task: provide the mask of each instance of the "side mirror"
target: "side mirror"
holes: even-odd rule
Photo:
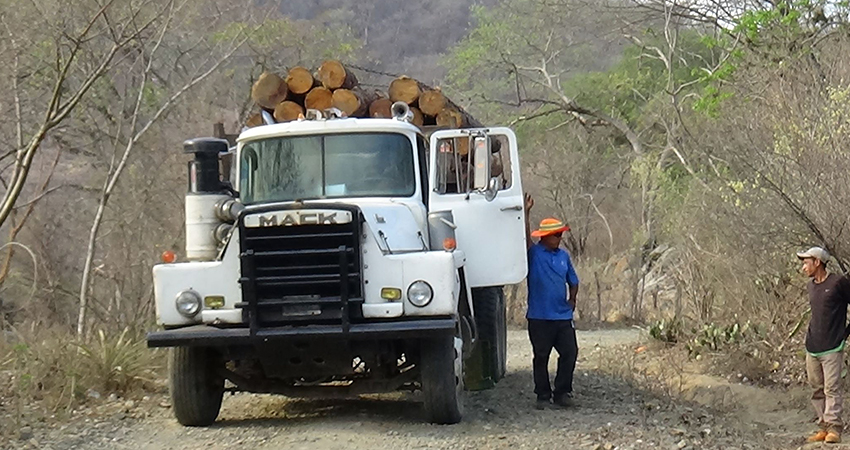
[[[484,191],[489,190],[491,180],[490,167],[490,151],[489,138],[486,136],[475,136],[473,139],[473,162],[474,166],[473,179],[473,189],[477,191]]]

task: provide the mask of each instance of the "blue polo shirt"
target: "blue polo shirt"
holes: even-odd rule
[[[573,320],[573,310],[567,301],[568,294],[567,285],[576,286],[580,283],[567,252],[562,249],[550,250],[540,243],[536,243],[528,251],[528,305],[527,318],[543,320]]]

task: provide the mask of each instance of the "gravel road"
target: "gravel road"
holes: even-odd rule
[[[533,403],[530,344],[524,330],[509,331],[508,375],[494,389],[468,393],[463,423],[451,426],[438,426],[424,423],[416,394],[397,394],[346,400],[292,400],[277,396],[244,394],[226,396],[218,422],[210,428],[183,428],[171,416],[166,397],[154,395],[138,401],[114,402],[117,406],[89,409],[63,425],[37,430],[13,443],[11,448],[160,450],[171,449],[289,449],[293,450],[370,449],[588,449],[592,450],[635,449],[763,449],[798,448],[800,444],[793,445],[790,435],[747,425],[738,415],[711,411],[695,405],[660,399],[609,375],[598,367],[606,353],[618,347],[637,345],[640,335],[636,329],[579,331],[580,354],[575,383],[577,407],[569,409],[534,410]]]

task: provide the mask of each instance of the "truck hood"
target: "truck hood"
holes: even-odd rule
[[[412,212],[404,204],[360,204],[359,206],[367,223],[367,228],[383,252],[388,253],[419,252],[428,250],[427,239],[418,225]]]

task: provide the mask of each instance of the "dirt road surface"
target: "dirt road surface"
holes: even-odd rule
[[[125,449],[129,450],[206,449],[376,450],[385,449],[572,449],[606,450],[621,449],[795,449],[801,447],[799,436],[808,430],[804,411],[781,409],[763,413],[744,407],[723,412],[691,402],[677,401],[648,393],[600,369],[601,363],[611,364],[610,355],[617,348],[636,346],[641,335],[637,329],[579,331],[580,358],[576,372],[575,390],[577,407],[569,409],[534,410],[533,402],[530,343],[524,330],[509,331],[508,376],[493,389],[468,393],[464,422],[451,426],[436,426],[424,422],[416,394],[397,394],[345,400],[293,400],[277,396],[242,394],[226,396],[217,424],[208,428],[183,428],[173,418],[165,396],[149,396],[143,400],[123,402],[123,407],[83,410],[67,424],[37,431],[11,444],[12,448],[65,449]],[[770,393],[758,391],[748,393],[771,403]],[[550,363],[554,375],[554,357]]]

